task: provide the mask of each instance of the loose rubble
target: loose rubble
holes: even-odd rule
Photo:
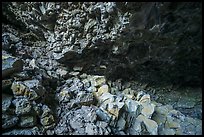
[[[2,51],[2,78],[8,77],[10,75],[14,73],[22,71],[23,67],[23,61],[16,58],[8,54],[4,51]]]
[[[130,90],[134,93],[133,97],[127,96],[126,92],[122,92],[119,94],[111,94],[110,91],[111,90],[104,77],[98,76],[93,76],[84,74],[78,78],[74,76],[66,80],[66,83],[56,90],[56,98],[59,103],[58,113],[59,121],[57,122],[52,114],[54,114],[48,106],[31,102],[34,101],[23,94],[18,94],[18,96],[14,96],[16,99],[12,101],[16,108],[15,110],[16,116],[15,118],[8,118],[13,122],[3,128],[9,128],[15,126],[19,122],[19,127],[34,127],[36,124],[36,116],[40,118],[40,123],[47,132],[59,135],[108,135],[115,134],[138,135],[148,134],[149,135],[163,135],[170,134],[174,135],[189,134],[201,134],[201,132],[196,130],[196,128],[201,128],[201,124],[197,118],[193,124],[192,118],[187,117],[180,112],[176,110],[171,106],[167,106],[151,101],[150,95],[142,91],[138,92],[131,89],[125,89],[124,91]],[[187,127],[186,126],[188,122],[194,125],[195,130]],[[25,131],[13,131],[4,134],[13,134],[13,132],[24,132]],[[27,86],[29,86],[29,81],[24,81],[24,85],[27,82]],[[5,110],[9,108],[9,104],[5,106]],[[84,83],[89,83],[89,86],[84,86]],[[30,131],[26,131],[25,134],[31,134]],[[91,88],[95,87],[95,90],[88,90]],[[35,112],[35,115],[27,115],[32,113]],[[11,101],[12,98],[7,98]],[[37,84],[39,88],[39,81]],[[17,91],[13,88],[14,91]]]
[[[139,53],[134,52],[134,57],[131,56],[124,58],[130,51],[129,47],[133,49],[131,43],[126,43],[120,41],[130,28],[131,20],[134,16],[129,2],[122,3],[110,2],[67,2],[63,3],[55,2],[27,2],[21,3],[13,2],[4,4],[15,19],[11,19],[4,10],[3,14],[7,20],[15,24],[12,20],[16,21],[22,29],[21,31],[9,24],[2,23],[2,127],[3,135],[202,135],[202,98],[192,98],[180,95],[176,98],[174,94],[163,94],[166,96],[156,96],[160,89],[152,88],[146,83],[141,84],[136,81],[126,81],[120,77],[125,76],[129,70],[134,70],[135,64],[134,59],[140,57]],[[138,27],[133,37],[140,42],[138,37],[146,34],[142,32],[138,35],[140,28]],[[157,33],[156,27],[149,24],[144,25],[151,31]],[[140,6],[136,4],[135,8],[140,10]],[[126,67],[127,61],[132,65]],[[188,113],[182,109],[192,110]],[[165,103],[171,98],[169,104]]]

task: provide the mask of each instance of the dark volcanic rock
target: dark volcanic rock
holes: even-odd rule
[[[202,33],[201,2],[175,2],[78,2],[3,2],[2,7],[3,22],[2,27],[2,121],[3,134],[8,135],[102,135],[165,135],[202,134],[202,105],[201,92],[197,92],[195,86],[200,86],[201,82]],[[173,87],[189,86],[193,87],[192,95],[182,90],[185,94],[176,94],[178,90]],[[170,85],[171,89],[161,89],[162,84]],[[159,90],[151,85],[159,85]]]
[[[95,100],[93,94],[91,93],[85,93],[82,91],[83,92],[77,95],[76,103],[82,105],[86,105],[90,106],[92,103],[92,105],[95,104]]]
[[[11,104],[12,100],[13,97],[11,95],[3,94],[2,95],[2,111],[4,112],[8,110]]]
[[[5,129],[10,128],[16,125],[19,120],[20,119],[16,116],[9,115],[5,114],[2,114],[2,128]]]
[[[23,68],[23,61],[8,54],[4,51],[2,51],[2,78],[4,78],[8,77],[12,74],[18,72],[20,72]]]
[[[6,80],[2,80],[2,91],[7,92],[9,90],[10,90],[13,80],[11,79],[4,79]]]

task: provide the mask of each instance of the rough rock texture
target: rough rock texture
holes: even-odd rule
[[[183,135],[191,134],[195,135],[200,134],[202,134],[202,132],[197,130],[197,129],[201,128],[202,124],[197,121],[201,121],[200,120],[191,118],[182,114],[182,113],[178,111],[173,109],[172,106],[164,105],[166,106],[160,105],[162,104],[157,104],[156,108],[155,109],[155,114],[152,119],[153,119],[158,123],[160,130],[160,134],[163,135],[180,135],[185,134]],[[191,125],[191,127],[188,126]],[[193,120],[194,122],[191,121]]]
[[[39,98],[41,95],[41,97],[45,94],[45,90],[43,86],[42,86],[38,80],[27,80],[23,82],[19,81],[15,82],[14,81],[11,87],[12,90],[15,97],[21,96],[25,96],[26,97],[30,100],[35,100]]]
[[[2,110],[3,112],[7,111],[11,104],[12,100],[12,96],[11,95],[3,94],[2,95]]]
[[[174,84],[178,83],[196,85],[200,84],[201,64],[201,4],[199,3],[135,3],[120,3],[87,2],[83,3],[79,2],[67,3],[48,3],[44,2],[34,3],[33,2],[19,3],[4,3],[4,8],[3,17],[7,19],[11,23],[13,16],[19,18],[14,18],[20,22],[30,31],[22,36],[23,40],[32,41],[28,44],[38,45],[37,42],[44,39],[46,41],[43,47],[47,52],[36,50],[35,61],[40,63],[48,57],[49,59],[48,67],[56,64],[55,60],[69,66],[70,70],[74,67],[82,67],[82,70],[91,73],[101,73],[108,76],[113,79],[120,77],[123,78],[135,78],[146,81],[154,82],[165,81],[167,82],[174,81]],[[15,35],[11,35],[15,38],[16,43],[20,41]],[[52,68],[50,68],[49,75],[58,75],[52,74]],[[4,45],[8,44],[6,42],[8,38],[5,37]],[[37,55],[41,55],[41,59],[36,59]],[[9,17],[7,13],[13,13]],[[169,74],[167,78],[165,74]],[[66,70],[63,70],[64,75]]]
[[[42,134],[37,127],[33,127],[35,128],[25,129],[15,129],[11,131],[3,133],[2,135],[42,135]]]
[[[173,3],[169,2],[115,2],[2,2],[2,9],[3,20],[2,29],[2,127],[3,135],[202,135],[202,94],[199,87],[201,83],[201,27],[201,3],[194,2],[190,3],[182,2]],[[163,89],[162,84],[170,86]],[[190,90],[184,86],[192,86]],[[183,85],[184,89],[176,88]]]
[[[32,127],[36,125],[36,117],[34,116],[22,116],[20,119],[20,126],[23,127]]]
[[[87,106],[83,106],[79,109],[73,110],[64,115],[55,128],[55,133],[58,135],[87,135],[85,134],[92,135],[105,135],[110,134],[110,127],[108,127],[108,123],[101,121],[96,121],[97,116],[96,113],[96,107],[94,106],[89,107]]]
[[[13,99],[13,103],[15,106],[16,107],[15,112],[17,115],[21,115],[26,114],[30,112],[31,112],[31,108],[32,108],[31,104],[27,98],[18,98],[14,100]]]
[[[16,125],[19,119],[18,117],[10,115],[2,114],[2,127],[3,129],[10,128]]]
[[[11,56],[4,51],[2,51],[2,78],[8,77],[10,75],[17,72],[21,71],[23,68],[23,61],[16,58],[12,56]]]

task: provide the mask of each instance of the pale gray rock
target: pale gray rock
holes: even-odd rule
[[[160,135],[175,135],[175,130],[174,129],[166,128],[160,132]]]
[[[158,135],[158,126],[156,122],[150,119],[149,119],[142,115],[139,115],[137,118],[139,121],[144,122],[145,125],[147,130],[150,134],[151,135]]]
[[[125,103],[126,111],[129,113],[133,112],[136,113],[139,106],[139,105],[140,104],[135,101],[131,99],[127,99],[126,101],[125,99]]]
[[[96,110],[96,113],[99,118],[103,121],[108,122],[106,123],[110,122],[111,118],[109,114],[101,109],[100,108]]]
[[[69,73],[69,75],[74,76],[76,76],[80,74],[80,72],[77,72],[73,71]]]
[[[134,32],[133,38],[138,36],[144,38],[146,33],[138,31],[140,35],[137,35],[137,31],[125,27],[131,24],[130,17],[135,17],[130,14],[136,10],[140,13],[140,3],[132,3],[126,2],[122,3],[108,2],[66,2],[62,3],[58,2],[29,2],[21,3],[13,2],[8,4],[9,15],[7,12],[3,11],[4,18],[13,24],[17,23],[22,29],[26,28],[25,34],[20,32],[20,39],[13,29],[8,29],[11,33],[2,33],[2,48],[6,50],[16,47],[17,56],[28,58],[25,65],[31,67],[35,73],[31,75],[35,78],[35,74],[38,67],[43,70],[43,74],[39,74],[38,78],[45,78],[45,84],[47,78],[57,78],[60,83],[62,79],[69,81],[61,87],[57,89],[56,94],[59,103],[60,111],[58,115],[59,122],[56,127],[55,134],[69,135],[96,134],[102,134],[106,135],[111,133],[109,125],[113,127],[117,125],[116,134],[130,134],[134,135],[147,134],[156,134],[157,124],[159,130],[165,126],[163,134],[202,134],[202,129],[201,121],[185,117],[176,111],[172,111],[169,107],[161,106],[154,107],[151,102],[149,94],[139,93],[135,100],[135,95],[128,88],[125,94],[125,99],[119,97],[117,93],[124,89],[121,79],[116,81],[114,88],[105,86],[106,81],[104,76],[89,76],[92,78],[87,78],[88,76],[81,77],[81,69],[76,69],[76,66],[88,61],[92,62],[83,66],[83,70],[87,70],[90,64],[95,65],[106,72],[106,69],[117,67],[117,65],[109,65],[103,57],[102,62],[96,58],[97,63],[90,61],[90,58],[86,58],[86,51],[92,50],[89,55],[93,58],[100,56],[98,53],[102,52],[106,45],[113,49],[108,51],[120,56],[125,54],[130,56],[126,58],[131,65],[134,69],[135,62],[135,58],[131,58],[132,47],[128,45],[136,45],[131,43],[132,39],[127,39],[128,43],[120,40],[125,36],[129,36],[127,32]],[[44,95],[44,91],[35,86],[36,81],[24,83],[21,79],[17,85],[15,81],[12,88],[15,97],[19,99],[18,101],[14,101],[18,114],[23,115],[29,112],[31,107],[33,108],[41,120],[42,128],[49,127],[54,125],[51,109],[46,106],[35,104],[18,103],[22,95],[30,100],[42,101],[38,98]],[[2,65],[3,78],[17,72],[14,65],[16,57],[6,57],[2,56],[3,61]],[[153,32],[160,31],[165,34],[165,28],[175,27],[171,20],[170,24],[155,25],[154,22],[145,30]],[[197,104],[193,101],[185,99],[177,103],[177,108],[193,109]],[[98,95],[98,103],[96,108],[92,106],[94,102],[92,94],[100,90],[102,94]],[[10,97],[7,103],[2,103],[2,110],[5,111],[10,107]],[[33,134],[32,132],[25,130],[16,130],[22,134]],[[162,8],[165,7],[165,3],[156,3],[156,7]],[[100,41],[110,40],[114,45],[105,43],[100,44]],[[174,9],[171,15],[167,13],[167,21],[173,17]],[[152,19],[150,14],[142,11],[145,17]],[[123,129],[126,124],[129,132],[118,131]],[[105,121],[95,126],[97,119]],[[184,20],[187,24],[189,32],[193,30],[188,25],[188,20]],[[62,69],[60,63],[63,63],[68,69]],[[80,74],[81,79],[87,79],[86,83],[77,78]],[[52,91],[53,85],[48,84],[48,89]],[[82,105],[74,107],[70,107],[73,103]],[[193,27],[195,34],[200,27]],[[67,74],[75,77],[67,80]],[[90,71],[95,73],[95,66]],[[118,61],[116,57],[116,63],[120,64],[122,61]],[[14,129],[10,134],[16,134]],[[139,54],[132,53],[140,58]],[[151,13],[153,9],[147,8]],[[21,65],[17,68],[20,72]],[[166,21],[166,15],[162,21]],[[194,20],[198,21],[196,15]],[[178,28],[182,28],[178,23]],[[148,38],[144,40],[148,43]],[[92,57],[92,53],[97,55]],[[69,70],[74,70],[71,74]],[[34,43],[32,41],[41,41]],[[23,43],[20,42],[22,37]],[[140,42],[140,39],[135,40]],[[3,69],[6,68],[6,73]],[[195,8],[196,11],[200,9]],[[109,94],[109,88],[111,89]]]
[[[2,49],[4,50],[8,50],[12,48],[12,44],[13,45],[17,43],[21,41],[20,40],[15,34],[9,33],[3,33],[2,36]]]
[[[1,135],[42,135],[42,133],[39,129],[38,127],[32,127],[34,128],[22,129],[15,129],[4,133]]]
[[[43,118],[52,114],[52,110],[46,105],[44,103],[41,107],[42,111],[43,111],[41,116],[39,117]]]
[[[104,76],[94,76],[91,80],[91,84],[96,87],[97,86],[101,86],[99,85],[105,84],[106,81]]]
[[[142,113],[145,117],[150,118],[151,118],[151,117],[154,112],[155,105],[153,104],[149,104],[147,105],[143,105],[143,107],[141,111],[141,115]]]
[[[82,82],[84,86],[85,89],[87,90],[91,85],[90,81],[87,80],[87,79],[83,79],[85,80],[82,80]]]
[[[33,104],[33,108],[35,112],[37,115],[38,116],[40,117],[41,116],[43,112],[42,108],[42,104],[38,104],[35,102],[31,103]]]
[[[68,88],[64,87],[66,88],[64,88],[59,92],[61,93],[56,94],[57,98],[59,102],[66,102],[70,101],[71,97],[71,93],[70,93]]]
[[[19,99],[15,99],[13,102],[15,106],[16,107],[15,112],[17,115],[22,115],[27,114],[31,112],[32,106],[30,102],[27,98],[17,98]]]
[[[96,107],[94,106],[82,106],[82,107],[75,110],[71,110],[66,113],[60,120],[56,127],[55,128],[55,133],[60,134],[66,135],[70,134],[79,135],[77,134],[84,135],[85,133],[85,124],[88,123],[93,123],[95,125],[94,123],[96,123],[97,116],[95,110],[96,112]]]
[[[92,123],[86,123],[85,126],[85,131],[87,135],[97,135],[98,134],[96,125],[95,125]]]
[[[46,133],[46,135],[54,135],[54,133],[55,135],[54,130],[47,130]]]
[[[120,117],[118,121],[117,122],[117,126],[118,130],[124,130],[125,128],[126,122],[124,118]]]
[[[93,86],[91,86],[85,90],[89,91],[87,92],[93,92],[97,91],[97,88]]]

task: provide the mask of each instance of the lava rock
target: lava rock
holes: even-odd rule
[[[45,89],[42,85],[40,81],[36,79],[32,79],[34,80],[28,80],[24,81],[25,87],[26,85],[29,89],[29,90],[34,92],[34,91],[38,94],[36,95],[43,96],[44,95],[46,91],[45,90]]]
[[[34,128],[24,129],[15,129],[4,133],[1,135],[42,135],[42,132],[40,131],[38,127],[32,127]]]
[[[13,92],[14,96],[23,96],[26,88],[25,84],[24,86],[22,82],[13,82],[11,88]]]
[[[92,105],[96,103],[95,102],[94,97],[92,93],[84,93],[82,90],[82,92],[77,94],[77,98],[76,101],[77,99],[76,103],[82,105],[86,105],[90,106],[92,103]]]
[[[21,115],[20,120],[19,126],[22,127],[27,127],[25,128],[29,127],[32,127],[36,125],[36,116],[22,116]]]
[[[100,108],[99,107],[96,111],[97,116],[103,121],[107,122],[108,124],[110,122],[111,118],[112,117],[108,114],[109,113],[104,110]]]
[[[40,117],[43,118],[52,114],[52,113],[51,109],[46,105],[44,104],[40,106],[42,107],[41,108],[43,112],[42,113]]]
[[[150,95],[143,93],[138,90],[124,89],[123,82],[132,79],[137,79],[146,82],[154,83],[167,82],[177,84],[196,85],[200,85],[201,81],[201,42],[201,33],[202,23],[201,14],[202,8],[201,3],[162,3],[158,2],[144,3],[134,3],[124,2],[120,3],[110,2],[67,2],[63,3],[55,2],[46,2],[38,3],[34,2],[24,3],[11,2],[9,3],[3,3],[2,48],[12,54],[11,56],[3,51],[2,56],[2,74],[3,79],[10,77],[16,79],[11,86],[11,82],[2,81],[2,87],[5,93],[7,87],[12,89],[14,96],[15,113],[21,118],[25,118],[24,126],[31,126],[34,119],[26,117],[28,113],[32,116],[32,107],[39,118],[44,134],[74,135],[91,134],[95,135],[122,134],[140,135],[147,134],[153,135],[160,134],[202,134],[202,120],[186,117],[178,111],[173,110],[172,106],[154,105],[150,99]],[[48,91],[53,91],[57,99],[56,105],[60,109],[56,111],[58,121],[54,119],[54,115],[51,110],[47,105],[43,105],[41,101],[45,102],[46,97],[41,99],[46,93],[40,81],[36,80],[27,81],[29,77],[44,80],[43,83]],[[202,104],[202,100],[197,105],[193,100],[181,99],[173,106],[179,109],[193,109]],[[39,134],[37,127],[25,129],[6,129],[3,134]],[[2,106],[3,114],[12,111],[11,102],[12,98],[3,96]],[[23,65],[25,69],[31,70],[25,79],[20,77],[15,78],[15,73],[22,71]],[[58,80],[60,86],[55,91],[55,86],[46,81],[53,78]],[[109,80],[116,79],[115,85],[106,85],[106,76]],[[17,120],[12,117],[8,127],[15,125]],[[55,122],[58,122],[54,130],[46,130],[55,126]],[[82,74],[79,73],[97,74],[97,76]],[[12,56],[14,55],[20,57],[22,60]],[[135,99],[135,92],[139,91]],[[94,101],[93,94],[98,102]],[[67,79],[70,75],[75,77]],[[147,86],[141,86],[143,90]],[[74,103],[77,107],[72,107]],[[197,115],[198,111],[193,114]],[[122,90],[123,94],[119,94]]]
[[[113,95],[109,93],[106,93],[102,94],[100,97],[99,95],[98,102],[99,104],[103,103],[101,104],[106,104],[114,101],[116,97],[116,96]]]
[[[7,92],[8,94],[8,89],[10,89],[13,82],[13,80],[11,79],[4,79],[6,80],[2,80],[2,90],[3,92]]]
[[[12,90],[15,97],[20,96],[24,96],[28,98],[30,100],[34,100],[38,99],[38,98],[43,96],[45,93],[45,89],[40,83],[38,80],[27,80],[23,82],[19,81],[13,82],[12,86],[11,87]]]
[[[16,125],[17,125],[17,124],[19,120],[20,119],[16,116],[5,114],[3,112],[2,117],[2,128],[5,129],[13,127]]]
[[[2,94],[2,112],[4,112],[8,110],[12,102],[12,98],[14,98],[10,95],[4,94]]]
[[[20,39],[13,34],[11,33],[3,33],[2,36],[2,49],[8,51],[12,49],[12,45],[16,44],[16,43],[20,42]]]
[[[21,72],[14,74],[13,75],[15,81],[21,81],[30,80],[31,78],[28,73],[27,71],[22,71],[24,72]]]
[[[124,130],[125,129],[126,121],[123,117],[120,117],[118,121],[117,122],[117,129],[120,130]]]
[[[89,91],[87,92],[95,93],[97,90],[97,88],[93,86],[91,86],[85,90]]]
[[[99,135],[109,135],[111,132],[111,130],[107,122],[101,121],[97,121],[96,124],[99,129],[98,132]]]
[[[31,112],[32,106],[30,102],[27,98],[20,98],[13,100],[14,105],[16,106],[15,113],[18,115],[22,115],[27,114]]]
[[[69,92],[69,88],[68,90],[66,87],[62,89],[58,95],[57,93],[57,98],[59,101],[60,102],[66,102],[70,101],[71,97],[71,93]]]
[[[133,90],[130,88],[126,88],[126,89],[122,91],[127,98],[134,99],[134,90]]]
[[[80,72],[77,72],[73,71],[69,73],[69,75],[74,76],[76,76],[80,74]]]
[[[138,110],[139,105],[140,104],[135,101],[131,99],[127,99],[126,101],[125,99],[125,107],[127,112],[129,113],[133,112],[135,113],[140,110]]]
[[[2,78],[5,78],[9,76],[14,73],[16,73],[22,71],[23,67],[23,61],[10,55],[3,51],[2,54]]]
[[[95,124],[97,116],[96,113],[96,107],[94,106],[82,106],[82,107],[75,110],[68,111],[68,113],[67,113],[61,118],[59,122],[55,128],[55,132],[57,133],[64,134],[81,134],[79,135],[85,134],[85,124],[88,123],[93,123],[95,126],[94,122]]]
[[[85,126],[85,133],[88,135],[97,135],[98,134],[97,130],[97,126],[92,123],[86,123]]]
[[[74,66],[73,69],[75,71],[82,71],[83,67]]]
[[[60,68],[56,70],[56,74],[57,72],[60,76],[61,77],[65,77],[67,74],[69,72],[63,69],[60,69]]]
[[[45,129],[50,129],[54,128],[55,124],[55,119],[52,113],[53,113],[50,108],[46,105],[43,105],[40,107],[42,111],[42,114],[38,117],[40,117],[40,122],[43,126]]]
[[[40,121],[43,126],[47,129],[48,128],[54,127],[55,122],[54,124],[55,121],[53,115],[48,115],[50,116],[46,116],[42,118],[41,119]]]
[[[117,117],[120,115],[120,111],[123,107],[124,106],[124,102],[113,102],[112,104],[112,102],[108,104],[107,111],[111,114]]]

